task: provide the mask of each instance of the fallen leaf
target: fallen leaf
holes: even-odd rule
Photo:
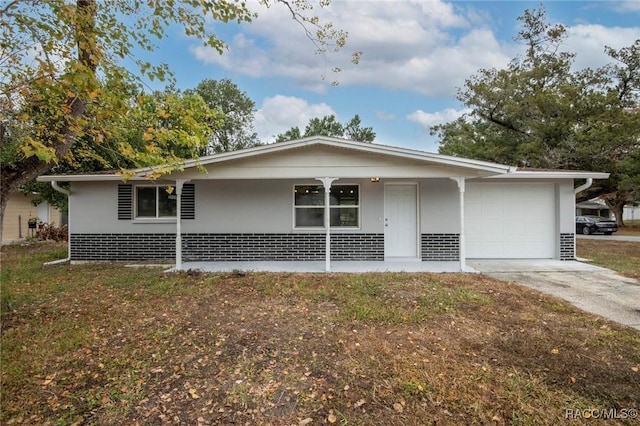
[[[632,367],[632,369],[631,367],[632,371],[637,372],[639,371],[639,368],[637,367]]]
[[[570,384],[572,384],[576,382],[576,378],[574,377],[568,377],[570,378],[568,380]]]
[[[337,417],[334,413],[330,412],[327,419],[329,423],[333,424],[334,423],[337,421]]]
[[[365,404],[366,401],[363,399],[358,400],[354,405],[354,408],[358,408]]]
[[[399,403],[394,403],[393,407],[396,412],[402,413],[404,409],[403,405]]]
[[[552,354],[558,354],[559,352],[560,351],[556,348],[553,348],[551,351]]]
[[[192,388],[188,390],[189,395],[194,399],[196,399],[200,398],[195,389]]]
[[[313,421],[312,420],[311,418],[305,418],[307,419],[300,420],[298,424],[298,426],[305,426]]]

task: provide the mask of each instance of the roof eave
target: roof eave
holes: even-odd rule
[[[605,179],[609,178],[610,174],[601,172],[575,171],[564,171],[560,170],[552,171],[520,171],[516,170],[506,174],[488,176],[487,179]]]
[[[95,181],[124,181],[124,176],[120,174],[85,174],[83,175],[47,175],[39,176],[36,180],[40,182],[49,182],[53,181],[66,182]],[[142,177],[134,176],[127,180],[149,180]]]

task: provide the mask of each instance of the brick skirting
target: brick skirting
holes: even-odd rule
[[[455,261],[459,260],[459,240],[460,242],[459,234],[422,234],[421,238],[422,252],[422,261]]]
[[[183,234],[183,261],[258,261],[263,260],[288,261],[325,260],[325,234],[318,233],[267,234],[257,233],[245,234]],[[71,234],[71,260],[150,260],[171,259],[175,258],[175,234]],[[337,233],[331,235],[331,260],[384,260],[384,234],[371,234]]]
[[[575,234],[571,233],[560,233],[560,260],[575,260]]]
[[[70,260],[109,261],[134,260],[168,260],[175,259],[175,234],[70,234]]]
[[[183,261],[232,261],[287,260],[292,261],[324,260],[325,242],[325,235],[320,233],[268,234],[183,234]],[[72,260],[118,261],[149,260],[171,260],[175,258],[175,234],[71,234],[71,251],[70,256]],[[384,234],[369,234],[337,233],[331,235],[331,244],[332,260],[361,260],[380,261],[384,260]],[[422,261],[459,261],[459,234],[421,234]],[[574,233],[561,233],[560,238],[560,260],[575,260]]]

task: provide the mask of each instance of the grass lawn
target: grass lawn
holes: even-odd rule
[[[612,241],[592,239],[576,239],[576,252],[578,257],[591,260],[594,264],[612,269],[623,275],[640,280],[640,243],[636,242]]]
[[[629,236],[640,236],[640,226],[632,226],[634,227],[629,227],[619,228],[618,232],[617,232],[612,235]]]
[[[2,248],[1,424],[135,424],[410,425],[511,424],[540,425],[564,422],[567,411],[579,415],[590,409],[640,409],[640,332],[583,313],[565,303],[518,286],[471,274],[206,274],[165,274],[156,269],[133,269],[113,264],[42,267],[42,262],[66,256],[63,245],[41,244],[27,247],[14,246]],[[609,424],[638,424],[628,417]]]

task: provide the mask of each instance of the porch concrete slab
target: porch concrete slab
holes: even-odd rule
[[[239,262],[229,261],[227,262],[184,262],[182,270],[199,270],[205,272],[230,272],[237,271],[270,272],[309,273],[318,273],[325,272],[325,261],[245,261]],[[396,272],[431,272],[435,273],[460,272],[460,262],[440,261],[432,261],[426,262],[414,261],[331,261],[331,273]]]
[[[539,291],[565,300],[582,310],[640,330],[640,281],[622,276],[611,270],[581,262],[573,261],[514,261],[510,260],[490,261],[469,261],[477,271],[494,278],[523,285]]]

